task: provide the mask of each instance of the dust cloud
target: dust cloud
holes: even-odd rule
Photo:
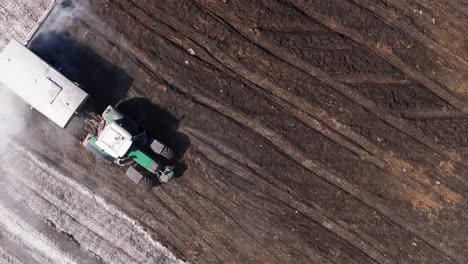
[[[27,117],[27,108],[24,102],[18,97],[6,88],[0,83],[0,154],[5,153],[8,149],[9,143],[17,136],[26,129]]]
[[[76,1],[68,0],[55,5],[54,10],[49,18],[45,22],[43,28],[45,28],[44,32],[53,32],[60,33],[64,32],[73,25],[75,19],[80,17],[82,12],[86,12],[89,7],[89,3],[86,1]]]

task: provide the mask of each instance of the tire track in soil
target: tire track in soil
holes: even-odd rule
[[[206,169],[199,173],[207,176],[201,181],[195,182],[187,186],[206,199],[213,201],[219,199],[223,200],[217,206],[222,206],[224,214],[229,215],[229,212],[236,212],[247,217],[241,218],[234,222],[246,232],[253,234],[258,233],[258,229],[266,233],[275,240],[279,237],[277,236],[281,231],[275,228],[271,228],[269,223],[263,219],[249,217],[245,212],[250,211],[264,210],[269,214],[276,216],[281,212],[287,218],[292,218],[294,208],[277,200],[274,194],[264,188],[262,190],[251,188],[257,185],[256,178],[247,179],[241,176],[238,171],[231,171],[220,165],[207,157],[204,153],[199,152],[197,148],[195,152],[197,157],[199,164],[206,164],[210,169]],[[306,260],[322,263],[326,258],[331,249],[326,246],[324,250],[319,243],[309,247],[293,246],[300,249],[301,254]],[[286,246],[297,244],[297,242],[290,238],[284,239],[279,243],[272,245],[267,241],[263,242],[254,238],[254,235],[250,235],[257,243],[261,244],[266,248],[273,248],[267,252],[280,252],[284,255],[287,254]],[[232,203],[243,209],[237,211],[222,205]],[[205,189],[207,185],[214,190],[216,194],[201,194]],[[222,180],[216,180],[220,176],[223,178],[231,177],[235,179],[236,184]],[[233,186],[236,190],[231,198],[230,196],[223,197],[222,193],[229,193]],[[295,261],[294,257],[290,258],[286,261],[282,255],[283,262]],[[320,229],[320,226],[312,225],[311,229]],[[289,212],[286,213],[280,208],[286,208]],[[297,229],[292,228],[292,232],[297,232]],[[340,239],[337,244],[343,244]],[[283,224],[286,228],[289,224]],[[331,262],[337,263],[336,259]],[[228,218],[234,219],[234,216]],[[256,201],[252,204],[253,199]],[[329,232],[329,234],[335,235]]]
[[[424,8],[415,4],[412,8],[406,5],[406,9],[404,8],[393,12],[400,14],[400,13],[405,14],[409,17],[408,19],[418,18],[421,16],[428,16],[430,15],[427,10],[424,10],[424,15],[421,15],[416,11],[420,9],[423,10]],[[375,90],[382,91],[386,91],[385,86],[371,86],[366,84],[364,87],[365,95],[373,99],[378,99],[384,97],[388,100],[389,96],[381,96],[383,95],[379,93],[375,93]],[[406,87],[394,87],[399,89],[391,89],[391,92],[397,95],[398,102],[403,103],[405,102],[405,96],[411,95],[415,93],[405,94],[408,92],[402,92],[408,89],[407,85]],[[430,137],[436,137],[437,135],[433,133],[433,129],[430,128],[430,126],[422,126],[413,122],[409,121],[408,123],[412,126],[420,130],[425,134]],[[370,13],[372,10],[379,9],[379,5],[383,5],[382,9],[386,9],[390,4],[384,4],[380,2],[368,2],[359,0],[358,2],[366,2]],[[450,138],[452,139],[443,138],[441,142],[447,142],[449,146],[454,148],[458,150],[457,143],[461,140],[458,138]],[[406,21],[409,25],[408,25],[411,29],[418,30],[418,29],[422,32],[426,32],[426,35],[429,36],[425,27],[425,25],[418,24],[419,28],[416,24],[413,28],[410,25],[412,25],[411,21]],[[447,110],[446,107],[442,107],[442,109],[436,109],[440,107],[436,107],[433,111],[437,114],[437,112],[441,112],[442,114]],[[384,105],[388,102],[380,102],[383,100],[377,100],[376,103],[380,105]],[[429,97],[425,96],[429,103],[435,100]],[[463,152],[463,147],[461,147],[460,151],[463,156],[466,157],[466,153]],[[433,24],[429,18],[425,18],[427,23],[430,23],[433,27]],[[401,24],[405,25],[404,24],[401,19],[393,19]],[[443,42],[443,37],[438,34],[440,42]],[[355,87],[361,92],[363,87]],[[463,125],[456,130],[464,130]],[[417,101],[413,98],[410,99],[413,103]],[[390,107],[393,112],[397,109]],[[437,40],[431,40],[436,44],[437,44]],[[457,65],[458,69],[460,69],[461,65]],[[405,13],[405,10],[407,13],[409,9],[410,10],[409,14]],[[466,116],[461,113],[459,114],[462,116]],[[458,72],[463,72],[462,70],[458,70]],[[427,105],[423,105],[422,107],[427,107]],[[415,108],[419,108],[417,104]],[[414,95],[418,97],[418,94]],[[408,37],[411,38],[409,34]],[[391,98],[393,95],[390,95]],[[342,82],[345,80],[341,80]],[[430,28],[436,28],[432,27]]]
[[[1,263],[6,264],[38,264],[40,263],[33,259],[28,256],[21,256],[21,258],[17,257],[16,255],[6,251],[6,247],[7,248],[14,242],[8,241],[7,242],[5,238],[1,238],[0,243],[0,259]],[[24,259],[21,262],[20,259]]]
[[[344,129],[344,134],[341,130],[346,127],[332,119],[332,126],[327,120],[323,120],[323,117],[327,117],[327,114],[322,110],[307,111],[303,109],[308,107],[299,108],[297,112],[293,106],[289,105],[287,100],[294,102],[301,102],[301,98],[297,98],[292,95],[287,96],[282,98],[286,101],[273,100],[285,109],[289,109],[295,116],[306,124],[343,146],[351,150],[362,157],[361,158],[370,162],[381,168],[385,168],[392,172],[392,176],[399,177],[402,175],[394,172],[401,170],[401,166],[407,162],[388,155],[383,151],[374,146],[363,138],[355,134],[351,131],[347,131]],[[347,136],[360,145],[367,149],[374,149],[377,151],[372,152],[375,156],[382,157],[386,161],[391,168],[382,164],[382,160],[377,159],[358,149],[348,142],[341,139],[339,135],[335,134],[329,130],[327,130],[315,119],[301,113],[303,112],[308,113],[321,113],[321,121],[332,127],[336,130]],[[270,91],[274,91],[274,85],[266,81],[268,85],[263,84],[263,87],[268,87]],[[400,182],[405,182],[411,187],[411,183],[407,181],[407,177],[400,178]],[[417,180],[422,176],[409,173],[412,178]],[[239,76],[253,76],[253,73],[244,73]],[[238,66],[230,68],[235,72],[236,69],[243,68]],[[229,65],[231,62],[222,61],[223,65]],[[440,192],[440,187],[437,186],[436,192]],[[445,189],[443,192],[450,193],[450,190]],[[422,187],[421,186],[414,188],[418,189]],[[376,152],[380,153],[382,154],[376,154]],[[458,195],[454,193],[455,197]],[[365,142],[364,144],[360,142]]]
[[[7,238],[2,231],[0,239],[0,263],[9,264],[40,264],[41,262],[31,256],[31,254],[27,254],[23,251],[24,245],[16,244],[14,240]]]
[[[84,258],[77,260],[76,256],[72,256],[66,249],[67,243],[62,238],[62,241],[57,241],[57,236],[46,234],[47,230],[42,230],[42,228],[38,228],[34,222],[39,220],[38,218],[18,206],[11,208],[4,204],[0,204],[0,211],[3,213],[0,221],[0,228],[2,232],[21,242],[31,253],[30,254],[34,257],[36,261],[42,261],[45,263],[65,263],[69,264],[78,263],[79,260],[89,261],[89,259]],[[2,194],[2,200],[13,200],[11,197],[7,198],[5,194]]]
[[[168,199],[164,201],[166,202],[165,203],[171,204],[171,207],[173,207],[173,203],[169,202],[177,199]]]
[[[401,166],[402,163],[400,162],[401,163],[396,163]],[[321,112],[323,112],[322,110]]]
[[[242,65],[226,59],[221,53],[214,55],[217,51],[215,47],[214,50],[210,47],[209,53],[214,56],[219,60],[220,64],[230,66],[230,69],[238,73],[240,78],[248,78],[254,82],[267,91],[274,91],[272,92],[286,101],[280,101],[273,95],[273,100],[279,105],[293,113],[296,117],[315,130],[325,135],[339,144],[347,148],[357,154],[361,156],[361,158],[370,162],[381,168],[385,168],[392,172],[394,176],[399,177],[401,182],[407,182],[407,177],[401,178],[397,172],[401,171],[401,166],[408,163],[390,155],[386,154],[386,152],[378,148],[370,142],[349,130],[343,125],[328,116],[322,109],[309,110],[313,108],[300,98],[284,91],[267,80],[260,80],[260,83],[254,74],[243,69]],[[344,140],[338,135],[326,129],[315,119],[301,113],[304,112],[313,115],[321,121],[352,140],[353,144]],[[292,102],[298,102],[300,106],[296,103],[295,106],[299,108],[297,112],[292,105],[288,105],[287,101]],[[409,173],[412,178],[417,180],[422,176]],[[366,150],[378,157],[377,160],[364,151]],[[390,169],[382,163],[383,159],[389,163]],[[354,147],[353,143],[360,145],[364,150]],[[446,189],[449,193],[451,192]],[[331,119],[331,121],[326,120]],[[439,191],[440,186],[438,186]]]
[[[454,25],[460,28],[466,32],[468,32],[468,29],[463,26],[467,24],[465,22],[468,18],[468,6],[465,1],[457,1],[447,0],[439,1],[435,3],[431,1],[423,0],[411,0],[410,3],[418,5],[428,10],[436,10],[444,14],[443,17],[447,17],[452,23],[450,25]]]
[[[229,250],[229,247],[230,248],[228,244],[224,244],[223,247],[213,245],[212,247],[217,249],[213,251],[214,254],[218,254],[225,257],[231,255],[230,252],[222,252],[225,250]],[[184,211],[191,207],[190,205],[182,207],[173,202],[179,200],[175,198],[171,199],[172,198],[166,198],[165,201],[169,201],[170,206],[174,208],[178,208]],[[199,229],[203,229],[203,225],[192,222],[188,222],[192,226],[196,226],[198,230]],[[190,211],[185,214],[186,215],[182,214],[185,219],[185,220],[190,219],[190,214],[194,213],[194,211]],[[212,237],[208,237],[207,240],[210,241],[214,241],[218,240]],[[125,189],[118,189],[120,190],[116,190],[116,192],[121,192],[125,193]],[[222,261],[222,257],[213,262],[218,263]],[[157,208],[154,212],[159,214],[160,213]],[[126,208],[132,208],[132,206],[128,205],[127,204]],[[72,171],[80,171],[80,169],[76,169]],[[169,234],[169,240],[173,239]],[[171,232],[177,233],[177,231],[173,231]],[[121,199],[116,199],[119,200],[123,200]],[[141,212],[138,214],[137,215],[141,214]],[[157,229],[160,230],[160,228]],[[168,187],[171,188],[173,187]],[[188,215],[189,217],[186,216]]]
[[[384,112],[374,103],[370,100],[353,91],[349,86],[334,81],[332,77],[325,74],[316,68],[308,64],[298,57],[286,51],[271,44],[260,32],[251,30],[238,23],[234,23],[233,25],[249,38],[265,49],[271,52],[278,57],[322,81],[362,106],[369,110],[390,125],[410,136],[441,155],[446,157],[450,160],[459,161],[460,159],[458,155],[454,150],[438,144],[434,142],[416,129],[409,127],[401,120]],[[461,182],[465,182],[462,177],[457,177]],[[464,166],[461,163],[459,165]]]
[[[338,231],[343,227],[347,234],[346,230],[350,230],[373,246],[378,247],[381,252],[386,252],[384,260],[388,261],[388,257],[393,254],[387,251],[390,245],[383,245],[378,241],[374,240],[371,236],[367,236],[362,232],[363,228],[359,228],[355,224],[349,225],[346,221],[338,220],[333,225],[333,215],[312,201],[305,202],[301,201],[301,196],[292,189],[286,185],[269,177],[267,173],[254,162],[247,159],[240,153],[208,138],[198,131],[190,129],[184,129],[186,133],[192,136],[197,143],[197,147],[201,149],[204,155],[212,156],[210,159],[218,160],[215,163],[221,166],[230,167],[230,171],[237,174],[241,177],[256,178],[255,175],[261,176],[261,181],[270,188],[279,192],[275,197],[285,197],[284,202],[292,206],[300,212],[307,215],[316,222],[327,228],[331,228]],[[390,262],[393,263],[403,254],[401,250],[406,247],[400,247],[393,256],[395,258]],[[427,249],[419,248],[422,253],[432,249],[431,245],[427,244]],[[389,227],[382,228],[392,224],[387,223],[380,223],[380,228],[387,229]],[[359,244],[359,239],[353,238],[350,242]],[[234,165],[235,163],[227,161],[226,159],[233,159],[240,165]],[[401,230],[392,230],[391,233],[396,234],[402,232]],[[403,227],[397,226],[392,229],[401,229],[407,231]],[[241,166],[246,167],[253,172],[244,170]],[[356,214],[362,215],[365,213],[356,211]],[[400,234],[396,237],[403,237],[407,235]],[[339,228],[333,227],[336,224]],[[421,240],[418,244],[423,243]],[[416,255],[413,253],[408,254]],[[376,236],[382,238],[382,236]],[[341,236],[346,237],[346,235]]]
[[[280,190],[285,188],[284,184],[269,177],[257,167],[254,174],[245,169],[242,165],[250,167],[253,163],[245,159],[241,160],[237,160],[240,165],[235,165],[226,158],[236,159],[232,156],[240,157],[242,154],[235,154],[228,148],[222,145],[218,142],[210,144],[216,144],[216,149],[205,142],[206,138],[200,139],[204,137],[202,133],[186,127],[183,131],[192,136],[197,147],[206,158],[218,166],[221,166],[230,172],[235,174],[239,177],[246,179],[257,179],[255,184],[259,184],[261,189],[267,189],[274,192],[274,196],[286,205],[290,206],[294,209],[305,215],[312,220],[348,242],[353,246],[357,248],[371,258],[379,263],[393,263],[370,245],[381,245],[370,238],[366,238],[368,241],[364,241],[348,230],[353,229],[348,226],[343,226],[331,219],[324,210],[316,206],[308,206],[297,198],[292,198],[290,194],[295,192],[286,186],[286,191]],[[221,149],[227,150],[230,154],[222,153]],[[262,178],[257,177],[257,173],[262,173]],[[379,250],[383,250],[382,245]]]
[[[416,110],[412,110],[418,112],[418,107],[428,107],[427,103],[419,106],[417,102],[421,99],[426,100],[431,105],[434,99],[429,94],[422,96],[421,90],[418,86],[418,89],[414,91],[410,90],[408,93],[408,86],[394,87],[393,86],[387,87],[383,86],[376,87],[373,85],[365,84],[364,86],[360,83],[361,87],[357,86],[356,89],[360,91],[365,91],[364,95],[372,98],[376,103],[385,107],[393,100],[398,105],[390,105],[390,110],[395,112],[395,107],[398,108],[402,106],[407,108],[412,107],[416,108]],[[440,135],[445,133],[432,133],[431,124],[429,123],[425,125],[416,124],[413,122],[407,122],[412,126],[418,129],[429,137],[436,137],[442,140],[436,140],[438,141],[447,142],[447,145],[458,150],[456,146],[460,140],[459,137],[449,138],[445,137],[441,138]],[[442,107],[439,109],[434,109],[435,114],[443,115],[447,111],[451,111],[451,109],[445,106],[440,106],[440,103],[433,105]],[[438,126],[441,130],[445,130],[447,136],[453,134],[444,127]],[[461,147],[461,154],[466,156],[466,154]],[[462,130],[465,128],[461,127],[456,130]],[[414,99],[419,97],[422,97],[417,100]],[[435,98],[440,99],[434,94]],[[345,82],[345,80],[341,80],[339,81]],[[422,89],[427,90],[423,86]],[[385,97],[385,101],[381,99]],[[461,112],[460,116],[464,116]],[[413,85],[409,86],[413,88]],[[433,125],[437,126],[437,124]]]
[[[2,158],[11,165],[6,172],[10,175],[16,175],[15,180],[10,177],[6,180],[6,191],[16,197],[29,197],[23,200],[30,209],[45,217],[61,229],[73,234],[77,243],[98,257],[97,264],[101,259],[108,263],[152,263],[156,262],[167,263],[184,263],[175,259],[173,255],[158,243],[145,229],[138,220],[122,212],[118,206],[109,203],[101,197],[96,195],[85,186],[45,163],[48,162],[24,147],[13,142],[11,155],[4,155]],[[78,263],[89,263],[89,261],[78,261]]]
[[[352,75],[335,75],[334,77],[337,81],[351,85],[374,84],[379,84],[383,85],[387,84],[398,85],[406,85],[411,84],[410,80],[406,78],[398,76],[394,76],[370,74],[354,74]]]
[[[171,207],[177,208],[177,206],[173,206],[173,203],[168,203],[171,204]],[[174,201],[175,201],[179,200],[175,198],[173,199],[168,199]],[[183,208],[187,208],[191,206],[192,205],[188,205]],[[80,170],[75,170],[78,171]],[[74,169],[73,171],[75,171]],[[226,246],[228,246],[227,244]]]
[[[440,116],[434,116],[433,114],[426,112],[421,112],[419,113],[408,113],[407,119],[408,118],[412,119],[410,121],[413,125],[422,129],[433,135],[435,139],[443,144],[459,149],[461,154],[466,158],[468,153],[462,151],[468,146],[468,139],[466,136],[468,133],[468,119],[459,116],[459,113],[447,112],[442,112]]]
[[[282,261],[274,252],[281,252],[282,247],[278,247],[273,249],[269,249],[265,242],[262,241],[253,235],[256,231],[251,228],[252,224],[244,218],[237,219],[235,215],[241,215],[250,209],[247,205],[241,204],[233,199],[223,196],[223,190],[226,194],[229,191],[226,185],[220,185],[218,181],[216,186],[210,179],[206,180],[207,176],[202,181],[198,181],[191,185],[187,185],[187,189],[196,196],[201,198],[199,202],[206,204],[210,204],[213,209],[212,212],[214,214],[225,215],[224,220],[230,225],[234,226],[242,232],[245,236],[249,238],[249,241],[243,241],[244,244],[246,242],[253,247],[255,252],[266,252],[258,255],[262,255],[258,259],[273,259],[278,263]],[[321,255],[320,262],[324,260],[322,252],[317,252],[313,251],[303,252],[301,251],[302,256],[310,261],[315,261],[311,256]],[[215,164],[212,164],[213,170],[219,173],[219,175],[226,175],[217,169]],[[229,202],[236,206],[234,207],[228,207]],[[202,153],[196,156],[203,156]],[[230,246],[227,242],[225,246]],[[203,174],[199,171],[199,175]],[[284,242],[282,246],[286,246]]]
[[[20,3],[16,3],[16,1],[4,1],[0,2],[0,31],[2,34],[0,37],[0,49],[4,48],[12,38],[22,41],[26,37],[28,32],[46,9],[50,2],[49,0],[39,0],[37,1],[23,1]],[[21,8],[16,7],[21,4]]]
[[[452,64],[459,69],[464,69],[457,71],[467,72],[468,68],[468,61],[465,59],[468,51],[464,47],[463,31],[468,32],[467,27],[460,27],[461,24],[468,23],[468,18],[459,17],[457,21],[451,16],[457,16],[457,13],[447,13],[447,9],[449,5],[461,5],[454,1],[447,3],[437,3],[438,7],[434,8],[434,3],[427,3],[423,1],[395,1],[391,0],[385,3],[377,1],[370,1],[352,0],[357,4],[378,16],[386,23],[405,33],[409,38],[414,38],[433,52],[444,58],[452,58],[448,63]],[[466,158],[468,154],[462,149],[467,145],[463,138],[454,132],[461,131],[465,131],[467,126],[464,123],[456,121],[457,125],[450,124],[446,126],[440,124],[441,122],[450,123],[450,119],[466,119],[466,115],[455,111],[434,109],[421,110],[405,111],[403,117],[409,119],[411,126],[418,128],[426,134],[436,138],[440,142],[456,149],[460,149],[461,154]],[[414,119],[420,120],[415,123]],[[442,121],[444,118],[449,120]]]
[[[384,86],[382,85],[367,85],[369,84],[362,85],[362,83],[360,87],[353,84],[353,88],[355,88],[361,93],[367,97],[369,97],[373,100],[378,104],[386,104],[394,100],[396,104],[400,104],[405,107],[422,107],[417,104],[421,100],[425,100],[431,105],[434,101],[440,100],[436,95],[431,93],[427,90],[427,94],[421,93],[422,91],[427,89],[422,86],[420,87],[418,85],[416,90],[408,93],[408,87],[398,86],[393,87],[393,85],[388,89],[388,84]],[[412,126],[417,129],[422,130],[423,133],[431,137],[434,135],[430,133],[430,130],[420,126]],[[440,112],[446,111],[448,109],[442,104],[438,103],[433,105],[436,107],[441,107],[441,109],[434,109]],[[390,108],[393,113],[395,111],[394,107],[401,107],[398,105],[391,106],[390,104]],[[434,164],[435,169],[440,171],[437,164]],[[427,107],[427,103],[421,106],[423,107]],[[415,97],[421,97],[417,100],[415,100]],[[344,82],[344,80],[338,79],[339,81]],[[410,121],[409,124],[414,125]],[[446,174],[446,172],[442,172],[442,174]],[[352,76],[353,80],[356,77]],[[338,77],[332,76],[336,79]],[[382,100],[383,97],[386,100]],[[414,85],[409,86],[413,87]]]
[[[450,159],[459,160],[458,156],[454,150],[447,149],[446,147],[438,145],[419,132],[411,128],[406,128],[402,121],[381,112],[375,104],[364,98],[352,92],[346,92],[346,86],[338,85],[333,86],[338,88],[341,92],[363,105],[374,113],[380,115],[383,119],[396,127],[403,132],[413,137],[417,140],[426,145],[438,153]],[[330,19],[307,7],[295,5],[302,10],[318,21],[327,26],[331,29],[349,37],[358,43],[360,43],[367,47],[378,55],[382,54],[382,51],[376,49],[358,33],[338,24],[337,22]],[[432,92],[438,94],[445,100],[458,109],[464,111],[466,107],[464,103],[451,95],[447,94],[445,91],[441,92],[454,100],[449,100],[435,91]],[[427,83],[411,76],[415,79],[419,81],[427,87],[428,87]],[[315,72],[319,71],[315,69],[309,72]],[[333,82],[331,79],[327,78],[329,82]],[[429,89],[433,86],[429,85]],[[353,90],[348,88],[348,91]],[[386,60],[390,62],[392,60]],[[411,71],[413,70],[408,67]],[[399,68],[401,67],[395,66]]]
[[[301,57],[314,66],[321,69],[339,81],[350,84],[363,95],[370,98],[387,111],[392,111],[413,108],[417,111],[418,108],[437,107],[437,112],[451,110],[450,105],[419,83],[412,83],[397,70],[387,63],[374,55],[366,54],[360,51],[358,56],[349,57],[344,54],[324,53],[320,50],[331,45],[338,44],[344,42],[352,46],[352,41],[339,34],[320,27],[317,23],[306,19],[304,14],[297,10],[285,5],[270,1],[265,6],[255,7],[261,15],[252,15],[250,19],[255,28],[261,31],[278,46],[286,46],[289,51]],[[294,21],[301,21],[292,23],[295,28],[290,28],[291,33],[276,32],[271,30],[263,31],[262,28],[276,28],[279,21],[288,21],[293,18],[289,17],[294,17]],[[296,47],[308,46],[310,51],[312,47],[318,49],[313,52],[304,52]],[[429,133],[422,127],[409,123],[430,137],[435,135]],[[308,34],[308,27],[321,29]],[[270,18],[268,23],[263,21],[269,17],[277,17],[276,23]],[[357,49],[362,49],[354,43],[354,52],[348,54],[356,54]],[[373,69],[373,74],[365,73],[369,68]],[[364,74],[365,79],[359,78]],[[282,15],[285,13],[290,16]]]
[[[339,178],[329,172],[321,165],[308,159],[304,153],[290,144],[275,133],[269,129],[246,116],[236,111],[235,109],[226,107],[221,104],[196,93],[192,89],[191,94],[196,101],[211,108],[225,116],[232,119],[241,124],[250,128],[268,141],[297,162],[316,174],[329,180],[332,179],[331,182],[343,189],[349,192],[350,186],[342,182]],[[367,250],[363,250],[372,257],[376,257],[374,253],[369,254]],[[175,85],[180,88],[185,92],[189,92],[177,84]],[[169,80],[169,82],[175,84],[174,80]],[[382,263],[391,263],[388,261],[379,262]],[[146,65],[150,65],[147,61]],[[354,190],[358,191],[355,187]],[[344,184],[347,187],[343,187]],[[335,232],[337,230],[331,230]],[[344,237],[342,238],[346,239],[348,238]],[[381,260],[379,257],[377,260]]]
[[[421,8],[425,11],[439,13],[438,16],[448,19],[451,22],[446,24],[449,26],[454,26],[468,33],[468,28],[462,26],[467,24],[463,22],[468,19],[468,7],[465,1],[443,0],[435,2],[424,0],[406,0],[400,4],[404,3],[408,6],[412,7],[417,6]],[[466,11],[461,11],[464,9]]]
[[[4,192],[13,197],[24,197],[26,194],[29,198],[24,200],[25,205],[37,214],[43,217],[42,221],[55,229],[55,231],[60,234],[65,238],[71,240],[79,249],[84,251],[95,257],[94,261],[81,261],[78,263],[125,263],[129,261],[136,262],[135,260],[120,248],[115,248],[114,241],[110,241],[92,230],[81,224],[80,219],[75,217],[62,208],[47,195],[40,195],[45,191],[36,189],[27,182],[9,180],[4,187]],[[61,187],[57,187],[50,192],[57,192]],[[93,223],[98,226],[97,222]]]
[[[262,225],[262,231],[272,234],[279,234],[281,231],[271,227],[271,224],[262,219],[250,220],[249,213],[256,210],[268,211],[263,213],[273,216],[277,214],[280,206],[290,209],[288,205],[279,204],[273,197],[267,199],[261,196],[263,191],[253,189],[251,186],[256,186],[255,182],[248,182],[241,178],[234,172],[229,171],[219,168],[219,165],[208,160],[204,154],[195,151],[195,155],[199,163],[207,165],[209,162],[210,170],[198,174],[207,176],[197,181],[193,181],[186,185],[188,190],[201,197],[204,204],[212,204],[215,209],[211,213],[223,215],[231,222],[256,243],[263,246],[268,253],[272,254],[276,254],[275,259],[279,262],[285,262],[286,254],[287,242],[294,244],[294,240],[287,241],[283,240],[280,245],[276,244],[272,245],[266,242],[261,241],[255,234],[259,232],[253,228]],[[299,252],[307,262],[322,263],[327,255],[321,250],[316,250],[314,245],[314,249],[310,248],[303,248],[297,249],[293,252]],[[235,182],[225,182],[224,178],[229,178],[232,174],[236,178]],[[296,260],[294,258],[289,257],[287,262]],[[233,197],[227,196],[226,193],[233,193]],[[260,251],[254,250],[260,254],[265,254]],[[252,199],[255,199],[256,203],[252,203]],[[244,215],[240,218],[235,215]],[[235,206],[228,206],[233,203]],[[264,218],[269,218],[265,214]],[[229,243],[225,245],[229,248]],[[339,244],[342,241],[334,243]],[[280,255],[282,260],[278,259]]]
[[[452,76],[451,80],[443,80],[436,76],[428,77],[418,69],[413,69],[420,67],[417,65],[415,67],[402,60],[395,52],[398,48],[402,52],[402,47],[393,47],[398,46],[382,39],[374,40],[372,34],[365,36],[358,31],[346,25],[331,17],[328,17],[317,11],[311,5],[307,5],[302,1],[291,1],[290,3],[313,19],[330,29],[345,36],[366,48],[372,53],[380,57],[412,78],[417,81],[461,111],[466,114],[468,113],[468,107],[464,101],[459,99],[455,94],[460,94],[463,90],[463,85],[458,85],[464,83],[462,76]],[[378,25],[382,28],[385,28],[384,24],[374,16],[374,20],[373,27]],[[446,90],[443,85],[450,89],[450,91]],[[351,8],[352,4],[348,4],[348,8]],[[453,80],[458,80],[455,82],[449,83]],[[326,5],[321,5],[322,8]]]
[[[468,71],[468,62],[462,57],[454,53],[450,49],[438,44],[436,40],[427,38],[428,32],[424,31],[422,32],[416,28],[412,27],[407,21],[412,19],[405,17],[408,16],[397,12],[403,10],[412,10],[409,6],[404,4],[401,10],[394,7],[400,5],[399,3],[404,3],[405,1],[399,1],[390,0],[383,6],[378,2],[369,3],[369,1],[357,0],[350,0],[367,11],[368,11],[374,14],[381,19],[387,24],[405,33],[409,38],[413,38],[441,57],[451,59],[447,62],[464,71]],[[416,11],[413,15],[417,16]]]

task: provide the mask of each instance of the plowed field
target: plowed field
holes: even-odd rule
[[[47,216],[47,210],[34,210],[37,218],[68,235],[77,258],[87,262],[121,263],[152,263],[173,258],[152,254],[148,243],[160,243],[171,250],[177,258],[194,263],[466,263],[468,258],[468,207],[466,202],[468,186],[468,4],[463,0],[439,1],[417,0],[345,0],[341,1],[269,0],[234,1],[230,0],[98,0],[90,2],[67,1],[57,6],[28,47],[58,68],[90,93],[89,111],[101,111],[107,104],[116,104],[150,133],[175,149],[180,160],[175,180],[147,191],[132,183],[122,171],[97,160],[80,145],[82,120],[75,119],[67,130],[61,130],[36,112],[31,112],[27,131],[19,136],[14,155],[25,155],[26,149],[60,172],[63,178],[48,181],[54,174],[21,177],[16,181],[13,169],[5,169],[3,186],[16,198],[24,188],[25,199],[44,199],[66,213],[66,217]],[[0,0],[1,43],[4,47],[11,37],[23,38],[40,13],[48,3],[15,4],[8,0]],[[91,214],[103,206],[109,204],[106,213],[115,214],[114,209],[131,218],[145,231],[118,234],[122,216],[106,220],[113,229]],[[72,208],[66,206],[79,200],[67,179],[101,199],[97,205]],[[102,252],[91,236],[69,224],[69,217],[103,239],[108,250],[119,236],[115,259]],[[31,255],[18,249],[4,250],[18,254]],[[32,253],[31,262],[44,262]],[[15,30],[12,25],[28,25]]]

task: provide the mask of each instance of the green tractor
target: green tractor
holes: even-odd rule
[[[175,175],[172,167],[162,165],[160,161],[171,161],[173,158],[173,151],[171,149],[139,129],[138,125],[132,120],[121,113],[112,106],[108,106],[102,115],[102,120],[99,122],[92,122],[95,126],[97,133],[89,133],[83,143],[83,145],[100,159],[110,164],[115,164],[122,167],[127,167],[126,175],[132,179],[135,183],[139,184],[148,189],[154,186],[156,178],[161,183],[166,183]],[[141,168],[145,170],[146,173],[142,172]]]

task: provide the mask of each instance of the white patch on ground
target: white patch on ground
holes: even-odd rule
[[[23,245],[30,249],[31,252],[39,252],[41,255],[46,256],[54,263],[65,263],[69,264],[78,263],[69,258],[66,253],[57,250],[56,245],[45,236],[27,223],[27,219],[23,219],[14,212],[2,204],[0,204],[0,211],[3,215],[0,219],[0,225],[4,231],[5,231],[11,236],[13,236],[21,241]]]
[[[21,42],[25,39],[27,35],[52,0],[20,0],[16,1],[1,1],[0,8],[0,50],[4,48],[9,43],[11,39],[15,39]]]
[[[185,263],[176,258],[171,252],[154,238],[156,234],[142,223],[128,214],[116,205],[93,192],[85,186],[59,171],[23,146],[13,142],[10,146],[11,151],[0,157],[0,164],[9,164],[0,168],[4,175],[0,179],[0,192],[20,201],[40,219],[46,219],[54,225],[55,232],[65,233],[74,238],[75,248],[67,247],[49,238],[54,236],[47,230],[39,232],[20,219],[8,212],[8,206],[3,206],[0,199],[0,212],[8,216],[0,221],[0,226],[3,224],[5,230],[39,255],[49,252],[45,255],[56,263],[82,263],[84,258],[81,252],[87,252],[88,256],[93,256],[96,263],[151,263],[172,264]]]
[[[20,98],[13,94],[5,88],[4,88],[0,82],[0,149],[0,154],[4,153],[7,149],[9,143],[13,138],[24,130],[26,125],[26,115],[24,105]]]

